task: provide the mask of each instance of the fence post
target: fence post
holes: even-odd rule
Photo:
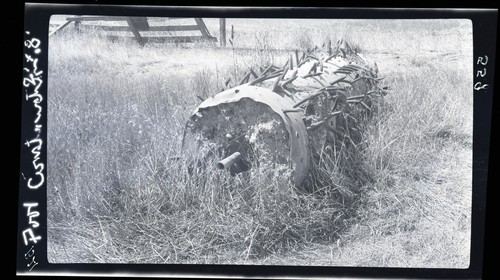
[[[220,43],[221,47],[226,47],[226,19],[224,18],[220,18],[219,22],[220,28]]]

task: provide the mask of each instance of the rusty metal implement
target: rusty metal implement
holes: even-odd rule
[[[385,90],[379,87],[378,69],[375,63],[370,63],[352,50],[345,41],[340,40],[335,46],[328,45],[328,51],[310,51],[303,54],[301,60],[297,52],[291,56],[283,68],[273,66],[261,67],[261,73],[251,70],[242,77],[237,85],[203,101],[194,111],[187,123],[183,145],[183,149],[195,149],[203,159],[214,157],[217,169],[228,170],[231,175],[261,169],[285,167],[291,170],[291,182],[298,188],[304,190],[309,188],[313,171],[321,164],[321,157],[325,152],[334,150],[342,145],[358,146],[362,140],[362,125],[370,118],[379,99],[386,94]]]

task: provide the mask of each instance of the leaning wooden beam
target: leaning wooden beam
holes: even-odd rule
[[[57,27],[56,29],[49,34],[49,37],[55,34],[64,28],[71,23],[71,21],[67,21]]]
[[[148,22],[147,17],[129,17],[130,20],[133,24],[137,31],[150,31],[150,27]]]
[[[195,18],[195,20],[198,26],[200,31],[205,38],[208,39],[211,37],[212,37],[209,32],[205,24],[201,18]]]
[[[134,36],[140,45],[144,45],[145,43],[139,32],[136,27],[132,18],[128,17],[127,19],[127,23],[129,24],[130,29],[134,35]]]

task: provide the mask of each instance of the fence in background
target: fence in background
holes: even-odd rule
[[[195,21],[191,24],[165,25],[151,25],[147,17],[102,16],[68,16],[64,22],[50,26],[54,29],[48,35],[52,36],[58,33],[72,23],[78,28],[93,28],[102,30],[105,37],[112,39],[116,39],[126,37],[134,38],[139,44],[143,45],[149,42],[171,42],[186,43],[198,41],[212,41],[216,42],[217,38],[211,35],[206,26],[202,18],[191,18]],[[220,43],[221,47],[226,45],[226,22],[224,18],[219,19]],[[199,35],[183,35],[183,33],[193,33],[199,32]],[[182,18],[168,18],[173,20]],[[120,24],[118,23],[126,23],[126,25]]]

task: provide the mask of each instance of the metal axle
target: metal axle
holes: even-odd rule
[[[222,170],[223,169],[227,169],[233,165],[235,161],[241,157],[241,153],[239,152],[234,152],[234,153],[218,162],[216,165],[218,169]]]

